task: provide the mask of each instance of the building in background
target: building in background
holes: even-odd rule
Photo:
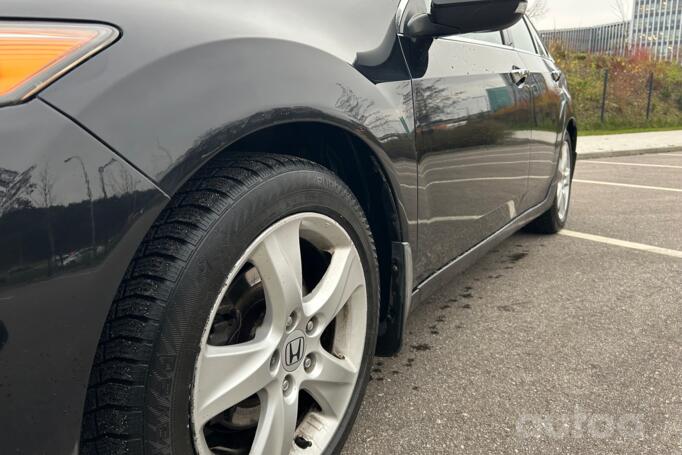
[[[682,0],[635,0],[633,12],[633,19],[630,37],[630,43],[633,49],[642,48],[647,48],[655,59],[681,62],[682,32]]]
[[[646,49],[654,59],[682,62],[682,0],[634,0],[633,20],[597,26],[556,30],[547,30],[539,32],[546,43],[560,43],[572,50],[581,52],[600,53],[615,55],[625,55],[639,49]]]

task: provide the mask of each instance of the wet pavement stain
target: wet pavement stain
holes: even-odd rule
[[[0,351],[4,347],[7,342],[9,338],[9,335],[7,330],[6,327],[2,321],[0,321]]]
[[[511,263],[515,263],[528,256],[528,252],[520,252],[518,253],[514,253],[507,256],[508,261],[506,262]]]

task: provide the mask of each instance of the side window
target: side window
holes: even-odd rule
[[[502,45],[503,43],[501,32],[490,32],[488,33],[471,33],[462,35],[458,35],[462,37],[475,40],[487,42],[489,43]]]
[[[509,45],[519,50],[533,53],[537,52],[531,35],[527,26],[524,20],[522,20],[507,30],[508,35],[511,42],[507,43]]]
[[[534,25],[530,19],[527,19],[527,22],[534,40],[539,54],[546,58],[551,58],[551,57],[542,40]]]

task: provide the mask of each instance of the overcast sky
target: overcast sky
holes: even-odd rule
[[[615,11],[613,5],[619,0],[544,0],[548,9],[547,14],[540,18],[535,18],[534,21],[538,29],[548,29],[586,26],[619,21],[619,16]],[[621,0],[630,11],[635,0]],[[530,4],[543,0],[530,0]]]

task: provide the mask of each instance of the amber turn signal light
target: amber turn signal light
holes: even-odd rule
[[[19,103],[28,99],[74,67],[111,44],[118,36],[118,31],[113,27],[97,24],[80,24],[41,22],[0,21],[0,106]]]

